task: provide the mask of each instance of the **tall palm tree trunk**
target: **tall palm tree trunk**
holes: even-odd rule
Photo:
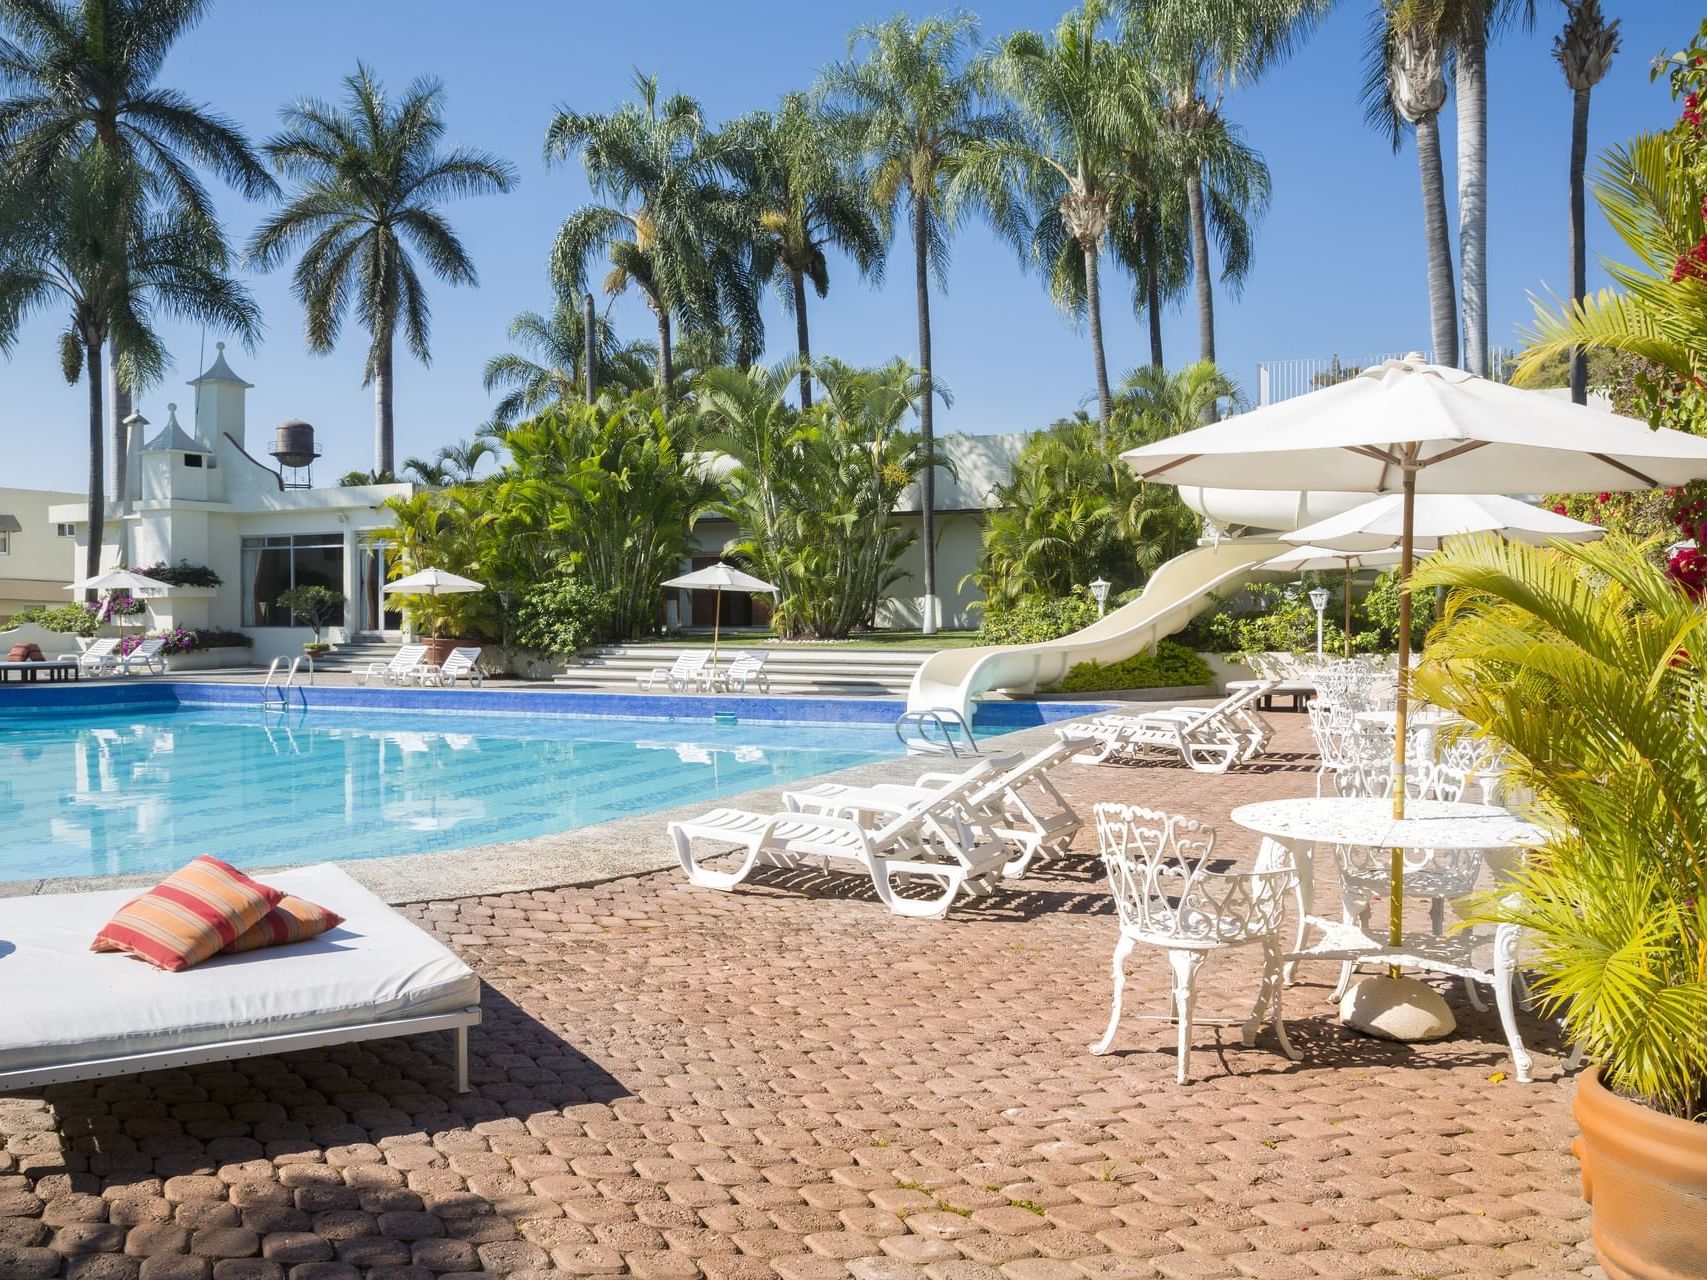
[[[113,400],[111,435],[113,454],[113,483],[112,496],[116,502],[122,503],[126,494],[128,466],[128,429],[125,424],[134,409],[131,393],[121,382],[118,371],[119,355],[117,344],[112,343],[109,350],[109,366],[112,372]]]
[[[105,425],[103,411],[103,366],[101,342],[85,336],[86,372],[88,387],[89,460],[87,478],[87,544],[85,554],[84,577],[90,580],[100,573],[104,530],[104,475],[103,442]],[[93,603],[97,595],[93,588],[85,591],[85,599]]]
[[[657,322],[659,349],[658,377],[661,401],[667,406],[671,398],[674,375],[671,326],[668,309],[660,306],[655,308]]]
[[[1574,90],[1569,181],[1569,228],[1571,257],[1570,286],[1573,303],[1580,304],[1586,294],[1586,248],[1584,174],[1586,161],[1590,90],[1586,87]],[[1587,354],[1580,348],[1572,348],[1569,364],[1569,383],[1572,402],[1581,406],[1587,403]]]
[[[1477,376],[1487,376],[1489,355],[1487,304],[1486,235],[1487,220],[1486,191],[1487,120],[1486,113],[1486,31],[1483,23],[1472,22],[1470,31],[1459,46],[1455,74],[1457,116],[1460,252],[1462,287],[1464,367]]]
[[[1099,262],[1099,248],[1093,240],[1083,246],[1085,267],[1088,327],[1093,354],[1099,409],[1101,432],[1105,445],[1109,438],[1112,403],[1106,364],[1100,303]]]
[[[810,371],[811,354],[807,310],[807,296],[803,271],[792,269],[790,273],[793,296],[798,355],[801,363],[799,378],[801,409],[810,409],[812,405],[812,391]]]
[[[1215,359],[1215,344],[1212,282],[1210,272],[1209,249],[1204,196],[1201,173],[1194,170],[1187,180],[1187,194],[1190,222],[1194,281],[1200,330],[1200,360],[1213,363]],[[1203,422],[1213,422],[1218,414],[1213,401],[1203,409]]]
[[[394,475],[394,413],[393,338],[388,333],[377,344],[374,373],[375,403],[374,467],[376,476],[383,477]]]
[[[921,373],[920,425],[924,457],[920,476],[921,498],[921,534],[923,557],[923,600],[921,629],[926,636],[936,632],[936,577],[934,531],[935,471],[934,467],[933,392],[929,306],[928,232],[924,192],[912,192],[911,216],[915,255],[915,283],[918,326],[919,365]]]
[[[1437,115],[1431,114],[1418,121],[1415,132],[1422,191],[1432,340],[1435,363],[1452,366],[1458,365],[1457,319],[1450,234],[1447,214]]]
[[[1160,314],[1161,300],[1157,268],[1153,255],[1155,251],[1153,236],[1150,236],[1150,246],[1146,252],[1145,287],[1150,349],[1150,362],[1153,368],[1160,370],[1164,368],[1162,327]]]

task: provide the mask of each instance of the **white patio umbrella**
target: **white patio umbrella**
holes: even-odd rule
[[[127,569],[108,569],[91,578],[70,583],[65,589],[72,591],[93,590],[109,592],[122,590],[130,592],[135,598],[142,599],[145,593],[166,593],[170,588],[170,584]],[[120,614],[116,625],[122,629],[127,623],[128,615]]]
[[[485,584],[439,569],[430,567],[383,584],[381,594],[410,594],[436,596],[444,594],[470,593],[485,590]]]
[[[1480,532],[1496,532],[1511,540],[1539,544],[1554,538],[1588,542],[1604,536],[1604,529],[1513,498],[1499,495],[1423,493],[1416,495],[1412,520],[1412,545],[1415,550],[1436,550],[1444,538]],[[1280,536],[1282,540],[1345,552],[1395,546],[1403,532],[1404,495],[1390,494]]]
[[[777,589],[774,585],[742,572],[720,561],[712,565],[665,581],[660,586],[692,590],[710,590],[716,593],[714,608],[714,639],[710,666],[715,674],[720,628],[721,595],[725,590],[747,593],[774,593]]]
[[[1352,617],[1351,576],[1355,569],[1396,566],[1400,560],[1400,551],[1396,545],[1365,551],[1342,551],[1316,545],[1305,545],[1271,558],[1260,565],[1258,569],[1282,572],[1301,572],[1343,570],[1344,630],[1344,653],[1348,659],[1351,655],[1351,621]]]
[[[1489,381],[1412,356],[1375,365],[1346,381],[1126,452],[1123,456],[1144,480],[1234,488],[1399,493],[1401,594],[1393,799],[1394,817],[1403,817],[1411,610],[1409,590],[1417,493],[1508,494],[1512,492],[1626,490],[1678,485],[1707,476],[1707,440]],[[1392,855],[1390,942],[1402,942],[1403,854]]]

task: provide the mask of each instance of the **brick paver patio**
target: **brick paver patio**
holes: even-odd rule
[[[1132,1015],[1164,1008],[1166,963],[1141,949],[1133,959],[1127,1025],[1110,1057],[1085,1052],[1106,1020],[1113,919],[1088,831],[1078,853],[939,923],[893,919],[852,879],[768,875],[729,895],[688,888],[671,872],[586,887],[417,905],[409,912],[470,960],[486,982],[486,1023],[473,1034],[474,1092],[451,1092],[447,1037],[429,1036],[48,1090],[45,1098],[0,1099],[0,1280],[287,1280],[629,1274],[648,1280],[1139,1280],[1143,1277],[1583,1276],[1594,1272],[1569,1141],[1573,1128],[1552,1029],[1528,1019],[1539,1083],[1515,1085],[1496,1023],[1449,989],[1461,1032],[1445,1043],[1401,1049],[1343,1031],[1325,998],[1335,973],[1318,965],[1287,993],[1291,1032],[1305,1059],[1290,1065],[1265,1037],[1246,1051],[1235,1028],[1197,1030],[1193,1085],[1175,1087],[1171,1028]],[[1219,780],[1168,767],[1064,769],[1075,802],[1129,798],[1221,822],[1222,853],[1252,850],[1224,818],[1233,804],[1312,788],[1301,718],[1283,714],[1279,756]],[[1255,955],[1238,954],[1205,968],[1199,1014],[1242,1016],[1256,987]]]

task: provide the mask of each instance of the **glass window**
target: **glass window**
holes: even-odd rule
[[[10,548],[9,541],[11,534],[7,531],[0,530],[0,554],[10,554]]]
[[[254,627],[304,625],[276,603],[280,595],[295,586],[317,585],[343,591],[343,539],[339,534],[309,534],[289,536],[258,536],[242,538],[242,625]],[[329,625],[341,626],[345,623],[342,609]]]

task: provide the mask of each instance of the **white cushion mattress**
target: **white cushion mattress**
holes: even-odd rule
[[[0,1071],[76,1063],[121,1056],[460,1011],[479,1004],[479,979],[453,953],[334,865],[321,864],[264,875],[263,882],[326,907],[346,918],[339,928],[304,942],[214,958],[183,972],[169,973],[121,953],[93,953],[88,948],[96,933],[137,890],[0,898]]]

